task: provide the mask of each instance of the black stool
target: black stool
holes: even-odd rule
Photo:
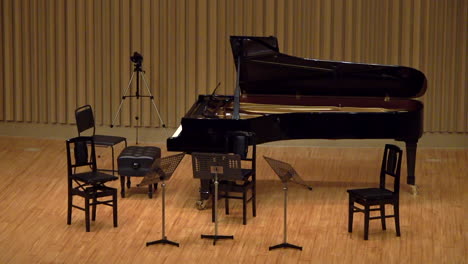
[[[127,176],[127,188],[131,188],[131,182],[130,177],[143,177],[150,172],[151,168],[153,164],[156,159],[161,157],[161,152],[160,148],[156,147],[148,146],[129,146],[124,149],[120,154],[118,158],[118,171],[120,176],[121,184],[121,197],[125,199],[125,179]],[[154,192],[157,188],[157,183],[153,184],[148,184],[148,194],[149,198],[152,198],[153,190],[154,185]]]

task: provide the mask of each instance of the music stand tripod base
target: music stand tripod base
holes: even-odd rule
[[[165,189],[166,185],[164,181],[162,181],[162,226],[162,238],[159,240],[157,240],[149,242],[146,243],[146,246],[149,246],[155,244],[166,244],[175,246],[179,247],[179,243],[172,241],[168,240],[165,234]]]
[[[216,166],[213,166],[212,169],[214,169],[215,179],[214,186],[215,184],[215,196],[214,200],[215,214],[215,234],[213,235],[201,235],[201,238],[213,239],[213,245],[216,245],[216,241],[218,240],[225,239],[234,239],[234,236],[230,235],[218,235],[218,223],[217,210],[218,190],[218,184],[219,184],[217,176],[217,170],[222,170],[223,169]]]
[[[284,242],[280,244],[273,246],[269,247],[269,249],[270,251],[275,249],[282,248],[286,248],[297,249],[302,251],[302,247],[300,246],[295,245],[287,243],[287,223],[286,225],[287,219],[287,193],[288,187],[287,189],[287,184],[285,181],[284,186],[284,195],[285,193],[284,200]]]
[[[302,247],[287,243],[283,243],[273,246],[269,247],[269,249],[270,251],[275,249],[282,248],[288,248],[297,249],[302,251]]]
[[[225,239],[234,239],[234,236],[230,235],[203,235],[202,233],[201,237],[202,239],[204,238],[209,239],[213,239],[213,245],[216,245],[216,241],[218,240]]]
[[[148,242],[147,241],[146,246],[152,245],[155,244],[167,244],[179,247],[179,243],[168,240],[167,239],[165,236],[164,238],[163,238],[159,240]]]

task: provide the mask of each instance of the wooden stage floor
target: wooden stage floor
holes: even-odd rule
[[[224,203],[220,203],[219,234],[234,235],[234,240],[221,240],[214,247],[211,240],[202,240],[199,235],[214,233],[214,226],[211,222],[211,210],[197,210],[195,204],[198,199],[199,180],[193,179],[190,156],[186,156],[167,185],[166,206],[166,233],[169,239],[181,243],[179,248],[166,245],[145,246],[146,242],[161,239],[161,190],[156,191],[152,200],[147,197],[147,188],[134,187],[127,191],[127,197],[118,199],[119,227],[113,228],[111,207],[98,207],[97,220],[91,224],[91,232],[85,233],[84,212],[74,210],[71,226],[66,224],[67,189],[65,144],[63,140],[8,137],[0,137],[0,263],[269,263],[467,263],[468,241],[468,149],[437,149],[419,148],[417,158],[416,179],[420,193],[414,197],[406,183],[406,165],[402,166],[401,223],[401,237],[396,237],[392,218],[387,220],[387,230],[382,232],[379,221],[371,221],[369,241],[363,241],[363,218],[358,213],[355,217],[353,234],[347,233],[347,189],[377,185],[382,148],[345,148],[258,146],[257,189],[257,217],[252,218],[250,203],[247,225],[243,226],[241,201],[231,201],[231,215],[224,215]],[[283,250],[269,251],[267,247],[283,242],[283,196],[282,185],[262,157],[264,155],[291,163],[306,182],[313,187],[312,192],[298,185],[290,184],[288,206],[288,242],[303,247],[303,251]],[[110,149],[98,149],[100,167],[110,167]],[[120,188],[118,180],[110,185]],[[147,144],[158,146],[165,150],[165,145]],[[163,155],[171,155],[163,150]]]

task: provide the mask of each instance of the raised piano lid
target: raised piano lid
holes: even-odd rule
[[[426,90],[426,78],[423,73],[413,68],[401,66],[357,63],[319,60],[296,57],[280,53],[276,37],[231,36],[230,41],[236,67],[236,70],[240,59],[240,68],[239,85],[243,96],[268,94],[289,95],[325,96],[411,98],[422,96]]]

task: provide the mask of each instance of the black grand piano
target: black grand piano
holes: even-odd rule
[[[413,68],[398,66],[330,61],[302,58],[279,53],[278,43],[275,37],[232,36],[230,40],[237,71],[237,84],[234,96],[226,95],[199,95],[198,99],[182,119],[180,127],[173,136],[167,140],[167,151],[200,152],[225,152],[225,134],[231,131],[241,131],[254,132],[256,144],[274,141],[293,139],[392,139],[405,142],[407,157],[407,184],[415,185],[415,167],[417,143],[423,132],[423,104],[419,101],[412,99],[423,95],[426,90],[426,79],[423,73]]]

